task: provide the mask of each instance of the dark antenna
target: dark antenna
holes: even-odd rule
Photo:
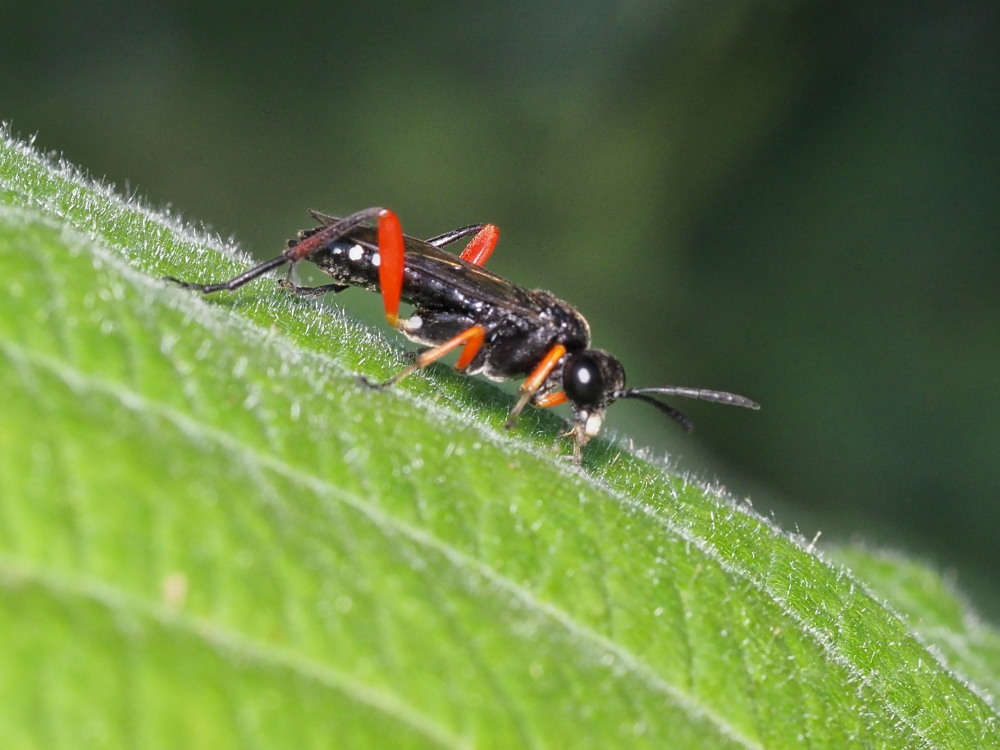
[[[616,391],[611,394],[612,400],[623,399],[634,399],[649,403],[676,421],[689,433],[693,428],[693,424],[689,418],[678,410],[665,403],[654,398],[650,394],[655,394],[667,396],[676,396],[712,402],[756,410],[760,409],[760,405],[748,398],[737,394],[707,389],[699,389],[675,386],[662,386]]]

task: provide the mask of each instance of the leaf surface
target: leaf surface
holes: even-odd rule
[[[591,446],[580,469],[551,449],[563,426],[550,415],[532,412],[510,435],[501,429],[510,397],[485,384],[437,367],[386,393],[359,386],[356,374],[385,378],[405,362],[404,351],[334,308],[289,296],[267,280],[207,299],[158,280],[163,275],[217,281],[241,270],[232,248],[112,193],[5,135],[0,150],[0,270],[6,298],[0,309],[0,498],[0,674],[0,734],[8,747],[142,746],[561,747],[1000,747],[997,715],[986,689],[973,687],[908,627],[922,604],[899,616],[853,575],[723,493],[603,441]],[[994,660],[977,673],[987,688],[995,686]]]

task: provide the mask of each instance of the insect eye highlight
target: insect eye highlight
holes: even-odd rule
[[[580,406],[596,406],[604,399],[605,393],[604,377],[598,362],[593,358],[584,354],[574,356],[568,361],[564,370],[563,387],[569,400]]]

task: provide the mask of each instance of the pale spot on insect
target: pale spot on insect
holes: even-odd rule
[[[423,324],[423,319],[418,315],[411,315],[405,322],[403,326],[405,331],[412,332],[419,330]]]
[[[353,261],[359,261],[363,256],[364,250],[360,245],[356,244],[349,249],[348,254],[348,258]]]
[[[374,253],[371,261],[373,266],[376,267],[380,266],[380,254],[378,253]]]
[[[587,417],[585,425],[585,434],[589,437],[593,437],[600,433],[603,421],[602,415],[598,414],[592,414]]]

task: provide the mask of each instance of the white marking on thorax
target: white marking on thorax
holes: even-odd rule
[[[358,244],[354,244],[356,245],[351,246],[348,252],[348,258],[352,261],[359,261],[363,257],[364,251],[362,247]]]

